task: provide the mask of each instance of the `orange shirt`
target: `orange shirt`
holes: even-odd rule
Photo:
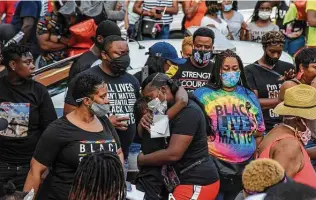
[[[201,4],[200,2],[196,13],[192,19],[190,20],[186,19],[185,23],[185,27],[186,29],[192,26],[200,26],[201,21],[203,17],[204,17],[207,10],[207,8],[205,2],[206,1],[201,1]],[[190,5],[192,5],[194,1],[191,1]]]

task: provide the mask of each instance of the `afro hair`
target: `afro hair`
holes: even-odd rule
[[[243,184],[245,190],[257,193],[263,192],[266,189],[278,183],[283,179],[285,175],[285,171],[281,165],[276,161],[269,159],[263,158],[265,159],[260,159],[253,161],[246,166],[242,176],[242,180]]]

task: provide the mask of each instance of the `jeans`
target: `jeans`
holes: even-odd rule
[[[19,191],[23,191],[24,184],[26,180],[30,167],[30,165],[21,165],[23,166],[14,165],[6,163],[0,161],[0,184],[5,184],[9,181],[13,182],[16,187],[16,190]]]
[[[155,39],[159,40],[164,39],[168,39],[169,37],[169,33],[170,25],[161,25],[161,32],[157,33],[156,37]],[[153,38],[149,37],[144,37],[144,40],[154,40]]]
[[[135,25],[136,24],[129,24],[129,26],[127,32],[129,38],[133,38],[134,31]]]
[[[301,36],[295,39],[291,39],[287,38],[285,40],[284,50],[290,54],[292,56],[300,49],[305,46],[305,37],[303,36]]]

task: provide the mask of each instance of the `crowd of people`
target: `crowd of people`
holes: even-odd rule
[[[12,8],[12,2],[0,0],[0,15],[5,17],[0,29],[0,200],[38,199],[43,200],[113,200],[133,199],[160,200],[168,199],[183,200],[249,200],[316,199],[316,194],[316,71],[315,24],[316,8],[315,1],[306,0],[304,10],[296,0],[289,5],[282,1],[257,1],[250,23],[245,21],[236,1],[212,1],[196,0],[179,2],[170,0],[162,1],[42,1],[18,1]],[[73,55],[78,55],[71,64],[67,83],[68,87],[62,117],[58,118],[52,100],[46,87],[31,78],[35,70]],[[263,51],[261,57],[245,67],[239,55],[234,50],[213,51],[216,38],[214,28],[231,40],[242,40],[261,43]],[[129,46],[116,22],[124,20],[130,38],[137,40],[166,39],[157,42],[149,48],[147,61],[143,69],[135,74],[127,73],[131,62]],[[180,2],[184,12],[183,29],[199,26],[193,35],[184,37],[179,52],[168,42],[170,23],[179,10]],[[134,174],[128,173],[130,149],[137,142],[141,149],[137,156],[138,171]],[[283,51],[293,55],[294,64],[280,60]],[[273,7],[276,8],[275,22],[271,19]],[[135,191],[139,192],[137,197],[130,195]]]

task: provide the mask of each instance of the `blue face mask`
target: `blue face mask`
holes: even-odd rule
[[[228,4],[230,5],[224,5],[224,12],[228,12],[228,11],[232,10],[233,7],[232,4]]]
[[[233,71],[229,72],[226,72],[221,74],[221,76],[222,82],[225,87],[231,88],[236,86],[240,78],[240,71]]]

